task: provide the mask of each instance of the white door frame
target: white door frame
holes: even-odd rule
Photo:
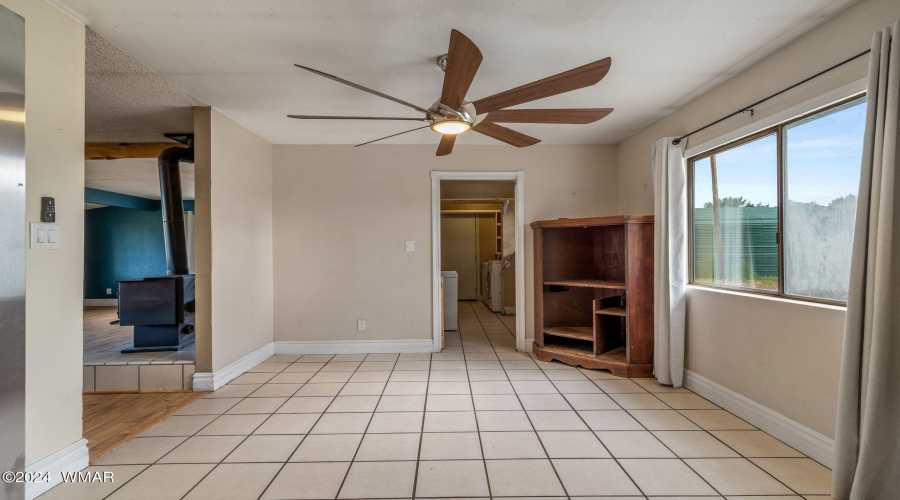
[[[525,328],[525,260],[524,256],[525,214],[524,186],[525,171],[468,172],[462,171],[431,171],[432,187],[432,309],[434,352],[441,352],[442,330],[440,278],[440,251],[441,247],[440,230],[441,205],[440,186],[441,180],[495,181],[513,181],[515,186],[515,259],[516,295],[515,299],[516,319],[516,348],[520,351],[527,351]]]

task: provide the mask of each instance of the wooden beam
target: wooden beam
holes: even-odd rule
[[[130,158],[157,158],[162,151],[170,147],[188,147],[185,145],[174,142],[169,142],[165,143],[85,143],[85,160],[106,160]]]

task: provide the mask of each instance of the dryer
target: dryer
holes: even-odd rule
[[[482,263],[482,292],[481,301],[492,311],[498,313],[502,311],[502,278],[500,274],[502,267],[502,261],[498,260],[490,260]]]

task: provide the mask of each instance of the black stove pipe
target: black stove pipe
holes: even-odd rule
[[[192,147],[173,147],[163,150],[158,157],[158,164],[160,183],[161,203],[168,275],[189,275],[183,201],[179,162],[194,163],[194,151]]]

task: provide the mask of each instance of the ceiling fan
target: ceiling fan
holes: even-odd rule
[[[481,52],[471,40],[457,30],[451,30],[448,54],[437,59],[445,74],[440,99],[427,109],[324,72],[296,64],[299,68],[409,107],[425,114],[424,118],[393,117],[291,115],[287,117],[301,119],[403,120],[428,122],[427,125],[357,145],[361,146],[425,128],[430,128],[442,135],[436,154],[442,156],[451,154],[457,135],[471,130],[517,147],[536,145],[540,140],[497,124],[500,123],[586,124],[595,122],[613,112],[611,108],[545,109],[505,109],[510,107],[593,85],[599,82],[609,71],[611,58],[607,58],[472,102],[465,101],[465,96],[483,59]]]

